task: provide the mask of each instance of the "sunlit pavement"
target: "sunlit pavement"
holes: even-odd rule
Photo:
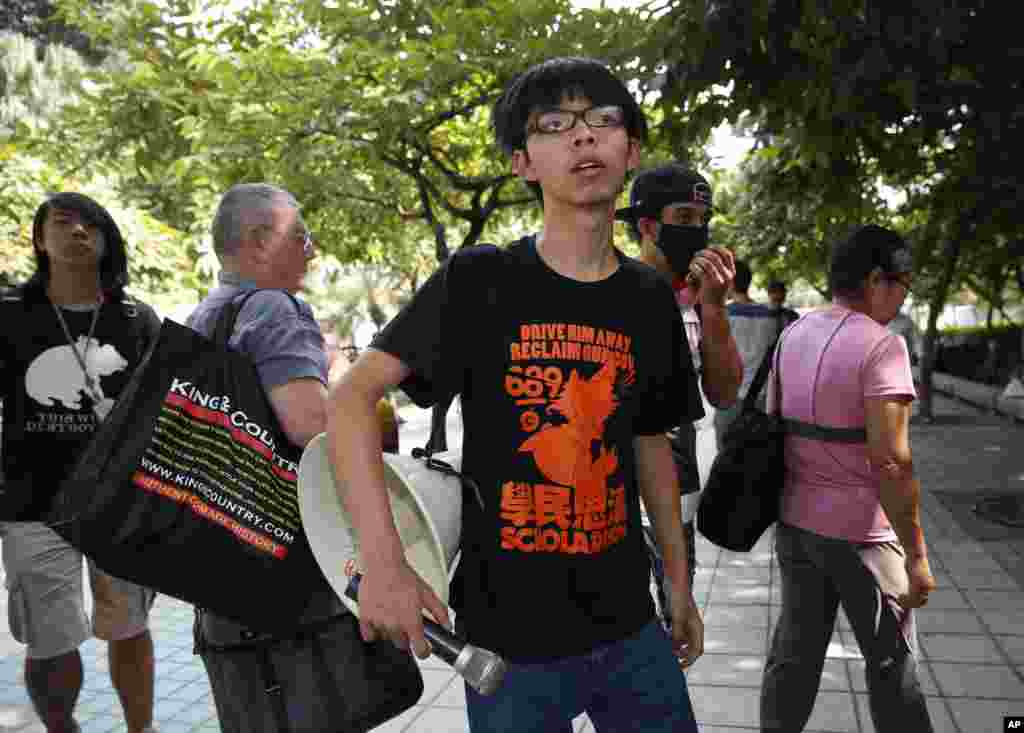
[[[1024,533],[1001,541],[979,541],[969,536],[930,491],[976,490],[982,486],[1024,490],[1024,428],[938,397],[936,424],[913,427],[915,462],[924,487],[924,526],[939,587],[919,615],[922,681],[937,733],[984,733],[1002,731],[1003,715],[1024,715],[1024,591],[1005,569],[1023,557]],[[778,615],[779,584],[769,531],[751,554],[733,554],[700,539],[695,595],[704,612],[706,626],[705,653],[688,674],[692,699],[702,733],[733,733],[757,731],[759,686],[772,624]],[[192,654],[192,609],[179,601],[161,596],[151,616],[157,656],[156,718],[162,733],[220,730],[201,661]],[[807,732],[872,733],[862,661],[846,619],[841,615],[829,646],[821,687]],[[425,693],[417,706],[376,730],[391,733],[455,733],[467,730],[463,684],[444,663],[432,659],[423,663]],[[93,640],[84,645],[85,683],[76,715],[85,733],[127,730],[109,679],[105,645]],[[4,627],[0,633],[0,731],[43,731],[30,706],[22,682],[23,652]],[[429,412],[403,407],[402,453],[423,444],[429,432]],[[460,421],[455,411],[448,417],[450,446],[460,446]],[[6,624],[6,594],[0,594],[1,623]],[[592,730],[583,716],[576,723],[577,732]]]

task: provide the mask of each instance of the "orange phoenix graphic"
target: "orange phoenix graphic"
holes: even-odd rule
[[[633,381],[633,370],[622,365],[623,359],[608,359],[589,380],[574,369],[544,410],[545,415],[559,415],[565,421],[547,422],[521,444],[519,452],[531,453],[538,470],[550,484],[507,482],[502,489],[502,518],[508,523],[502,529],[502,548],[528,552],[597,553],[625,537],[626,509],[624,486],[609,487],[609,480],[619,467],[619,459],[614,448],[604,445],[605,424],[618,408],[622,389]],[[525,429],[533,428],[535,420],[520,422]]]

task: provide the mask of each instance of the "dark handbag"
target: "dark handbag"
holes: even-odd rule
[[[778,338],[762,359],[755,377],[743,401],[740,413],[727,429],[722,439],[721,448],[714,461],[697,512],[697,524],[701,533],[715,545],[735,552],[749,552],[767,529],[778,519],[780,498],[785,474],[783,449],[784,445],[785,425],[779,414],[769,414],[757,407],[757,399],[767,379],[774,358],[776,365],[776,410],[781,409],[780,381],[776,355],[780,349]]]
[[[164,322],[158,338],[57,493],[48,522],[58,533],[108,573],[206,609],[259,631],[284,632],[294,629],[314,590],[327,587],[301,527],[297,499],[297,464],[302,453],[284,437],[251,360],[226,346],[244,297],[222,309],[212,340],[170,320]]]
[[[389,641],[363,642],[356,617],[347,613],[302,627],[287,637],[257,636],[235,643],[215,644],[204,638],[198,613],[195,628],[195,651],[202,657],[213,690],[220,723],[225,733],[249,733],[305,731],[309,733],[363,733],[385,723],[419,702],[424,690],[422,674],[415,658]]]

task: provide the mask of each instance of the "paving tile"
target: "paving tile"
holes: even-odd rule
[[[187,708],[192,706],[193,702],[185,700],[166,698],[157,698],[154,703],[154,719],[159,720],[170,719]]]
[[[691,667],[686,672],[688,686],[699,685],[709,685],[760,688],[766,658],[762,655],[705,654]]]
[[[970,610],[970,607],[964,597],[959,590],[952,588],[936,589],[930,594],[927,606],[929,609],[940,610],[952,609],[957,610]]]
[[[933,727],[935,733],[986,733],[989,728],[965,729],[961,730],[956,727],[942,698],[938,697],[926,697],[926,702]],[[857,694],[857,703],[862,733],[877,733],[871,717],[868,694]]]
[[[819,691],[816,698],[812,714],[806,726],[807,730],[826,731],[840,733],[858,733],[857,721],[854,696],[848,692],[839,692]]]
[[[766,551],[743,553],[735,553],[723,550],[720,556],[718,566],[720,569],[724,567],[770,567],[773,557],[773,553]]]
[[[867,686],[865,676],[865,663],[863,659],[845,660],[848,667],[849,677],[855,692],[867,694]],[[932,673],[930,663],[919,661],[918,666],[918,676],[921,687],[925,695],[935,696],[940,694]]]
[[[424,684],[424,692],[418,704],[429,705],[448,685],[456,675],[450,667],[446,670],[439,670],[425,669],[421,670]]]
[[[705,629],[705,639],[704,644],[705,654],[712,654],[755,655],[762,656],[766,653],[767,639],[767,629],[730,627],[724,628],[711,627]]]
[[[580,715],[573,719],[572,724],[573,733],[593,733],[593,725],[586,713],[581,713]]]
[[[116,718],[112,716],[103,715],[96,716],[82,722],[80,726],[82,733],[107,733],[119,726],[122,722],[120,718]]]
[[[952,711],[953,716],[963,733],[983,733],[987,731],[1003,731],[1002,723],[1004,716],[1024,714],[1024,704],[1017,700],[989,700],[949,699],[948,703]]]
[[[977,612],[972,610],[935,609],[926,607],[914,611],[916,627],[919,633],[954,633],[981,634],[985,631]]]
[[[997,647],[990,637],[979,635],[964,635],[921,633],[919,637],[919,641],[927,658],[933,662],[970,662],[986,664],[1004,664],[1005,660]]]
[[[769,603],[770,597],[770,591],[769,586],[765,584],[749,585],[728,583],[723,584],[716,580],[712,585],[709,604],[753,604],[760,605]]]
[[[759,605],[713,603],[708,605],[703,618],[706,627],[721,627],[740,626],[762,628],[769,628],[769,606],[765,604]]]
[[[0,702],[0,730],[7,731],[20,730],[26,726],[38,722],[38,718],[32,710],[26,698],[25,704],[9,704],[4,702]]]
[[[946,695],[952,697],[993,698],[1024,700],[1024,684],[1009,667],[969,664],[932,663],[932,670],[941,691]]]
[[[191,704],[171,716],[169,720],[189,725],[193,727],[197,726],[209,720],[216,718],[216,711],[212,704],[211,699],[211,705],[201,704]],[[161,720],[160,733],[163,733],[163,723]]]
[[[964,592],[974,607],[981,611],[1019,610],[1024,608],[1024,593],[1018,590],[1012,591],[994,591],[969,589]]]
[[[993,572],[1003,569],[982,547],[976,546],[960,547],[955,550],[939,553],[942,555],[945,569],[948,573],[956,578],[975,572]]]
[[[690,690],[690,695],[697,721],[702,726],[706,724],[740,726],[755,726],[759,724],[760,690],[754,689],[694,685]]]
[[[469,733],[467,714],[464,710],[453,708],[437,708],[429,707],[423,714],[418,717],[405,729],[405,733]]]
[[[451,681],[430,704],[433,707],[451,707],[466,708],[465,684],[461,676],[455,675]]]
[[[996,637],[999,644],[1015,665],[1024,665],[1024,636],[1014,636],[1005,635]]]
[[[724,581],[740,584],[769,584],[771,576],[770,569],[764,566],[728,566],[718,568],[714,575],[714,584],[717,585]]]
[[[173,719],[159,722],[159,733],[192,733],[198,726],[198,724],[190,722]]]
[[[430,669],[447,671],[451,671],[451,665],[434,655],[430,655],[425,659],[415,658],[421,669]]]
[[[835,627],[842,631],[851,631],[852,629],[849,620],[844,611],[841,605],[838,610]]]
[[[154,696],[159,699],[173,697],[175,693],[191,684],[189,680],[164,676],[159,673],[159,668],[157,668],[154,683]]]
[[[1011,591],[1019,592],[1020,588],[1014,578],[1007,573],[1000,567],[999,569],[989,571],[975,571],[967,572],[962,575],[952,575],[953,581],[963,589],[977,589]]]
[[[828,658],[825,660],[820,683],[820,690],[825,691],[850,691],[850,682],[849,675],[846,664],[846,660]]]
[[[373,733],[404,733],[412,722],[429,709],[425,706],[418,705],[413,707],[380,726],[373,728]],[[466,729],[468,731],[468,723]]]
[[[861,659],[862,657],[858,646],[856,640],[851,632],[843,632],[838,630],[834,630],[826,654],[827,658],[850,659]]]
[[[1019,607],[1014,609],[998,610],[983,610],[980,614],[982,620],[993,634],[1004,634],[1017,635],[1024,634],[1024,608]]]

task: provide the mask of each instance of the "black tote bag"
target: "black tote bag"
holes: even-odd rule
[[[158,338],[57,494],[47,523],[108,573],[206,609],[259,631],[282,634],[294,628],[314,589],[325,584],[301,526],[297,498],[297,465],[302,453],[284,437],[251,361],[226,346],[244,298],[224,308],[212,339],[165,319]]]
[[[785,424],[780,415],[766,413],[757,407],[757,399],[767,379],[773,359],[780,349],[778,338],[764,356],[742,405],[740,413],[729,426],[722,439],[722,446],[713,463],[697,512],[697,526],[701,533],[715,545],[736,552],[749,552],[763,534],[779,517],[779,504],[785,476],[784,457]],[[776,378],[776,410],[780,409],[781,401],[778,389],[781,380]]]

